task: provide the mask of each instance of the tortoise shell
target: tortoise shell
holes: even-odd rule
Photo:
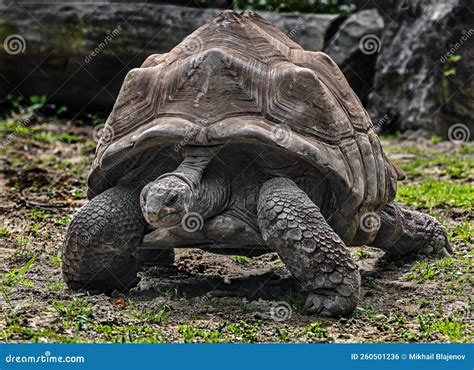
[[[113,186],[143,160],[140,154],[152,147],[158,150],[175,145],[214,145],[232,142],[256,142],[274,146],[299,156],[329,178],[337,201],[332,225],[336,230],[350,228],[352,238],[356,238],[358,216],[366,212],[378,212],[395,197],[397,179],[403,178],[403,173],[385,157],[370,118],[336,64],[325,53],[306,51],[270,23],[254,13],[225,11],[209,23],[199,28],[168,53],[150,56],[141,67],[130,71],[127,75],[113,109],[106,123],[89,176],[89,194],[90,198]]]

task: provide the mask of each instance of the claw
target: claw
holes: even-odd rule
[[[449,257],[451,256],[446,247],[444,247],[444,249],[443,247],[439,253],[441,256],[445,257]]]
[[[446,235],[445,236],[445,242],[443,247],[439,250],[438,254],[441,256],[446,257],[450,257],[453,252],[453,249]]]
[[[337,318],[350,315],[350,313],[354,310],[356,303],[352,302],[347,298],[335,295],[331,296],[312,293],[310,293],[306,299],[305,308],[307,314],[312,314],[317,315],[323,317],[328,317]]]
[[[448,242],[448,238],[446,236],[446,240],[445,249],[446,249],[448,253],[453,253],[454,251],[454,250],[449,241]]]

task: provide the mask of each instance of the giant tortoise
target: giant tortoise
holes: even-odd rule
[[[173,263],[173,248],[198,247],[210,252],[254,256],[275,251],[308,294],[306,306],[309,313],[335,317],[351,314],[356,306],[360,287],[360,274],[347,247],[366,245],[383,249],[390,258],[413,253],[446,254],[451,251],[444,228],[430,216],[402,208],[394,202],[397,180],[403,179],[404,173],[386,157],[368,115],[336,64],[324,53],[306,51],[267,21],[253,13],[227,11],[194,32],[168,53],[150,56],[141,67],[129,72],[101,136],[88,180],[88,203],[77,212],[68,229],[63,248],[63,277],[70,288],[103,290],[126,289],[137,284],[137,272],[144,263]]]

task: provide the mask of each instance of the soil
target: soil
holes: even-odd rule
[[[59,258],[64,234],[74,212],[85,203],[86,177],[93,158],[95,144],[90,127],[79,127],[67,122],[37,123],[33,131],[53,134],[51,141],[32,135],[13,135],[6,144],[0,168],[0,225],[4,225],[0,241],[0,253],[3,294],[0,298],[0,340],[4,342],[115,342],[184,342],[421,342],[472,341],[473,322],[471,312],[468,308],[472,294],[472,284],[464,284],[460,292],[450,288],[450,282],[437,277],[421,282],[407,278],[418,260],[387,261],[380,250],[369,248],[353,250],[362,275],[361,303],[351,318],[337,320],[305,315],[303,308],[305,295],[275,253],[249,259],[211,254],[197,249],[177,250],[175,265],[169,268],[147,267],[140,272],[141,281],[137,287],[126,293],[99,294],[69,291],[62,283]],[[455,210],[448,215],[438,213],[451,228],[461,219],[466,220],[466,211]],[[454,256],[458,259],[472,258],[471,246],[456,241]],[[403,146],[427,145],[444,150],[443,143],[436,144],[405,140]],[[472,269],[459,268],[458,273],[472,276]],[[402,142],[391,140],[383,143],[387,146],[400,146]],[[425,258],[429,266],[434,266],[435,258]],[[31,261],[29,269],[20,270]],[[13,275],[17,277],[13,282],[7,279]],[[455,324],[455,329],[449,329],[449,323]],[[448,329],[439,324],[446,321]],[[468,220],[473,221],[469,211]]]

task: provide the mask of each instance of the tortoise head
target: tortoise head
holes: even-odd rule
[[[140,196],[140,203],[143,215],[149,224],[157,228],[168,228],[178,225],[189,210],[191,206],[193,192],[191,184],[182,177],[172,174],[168,176],[160,178],[146,185],[143,189]]]

